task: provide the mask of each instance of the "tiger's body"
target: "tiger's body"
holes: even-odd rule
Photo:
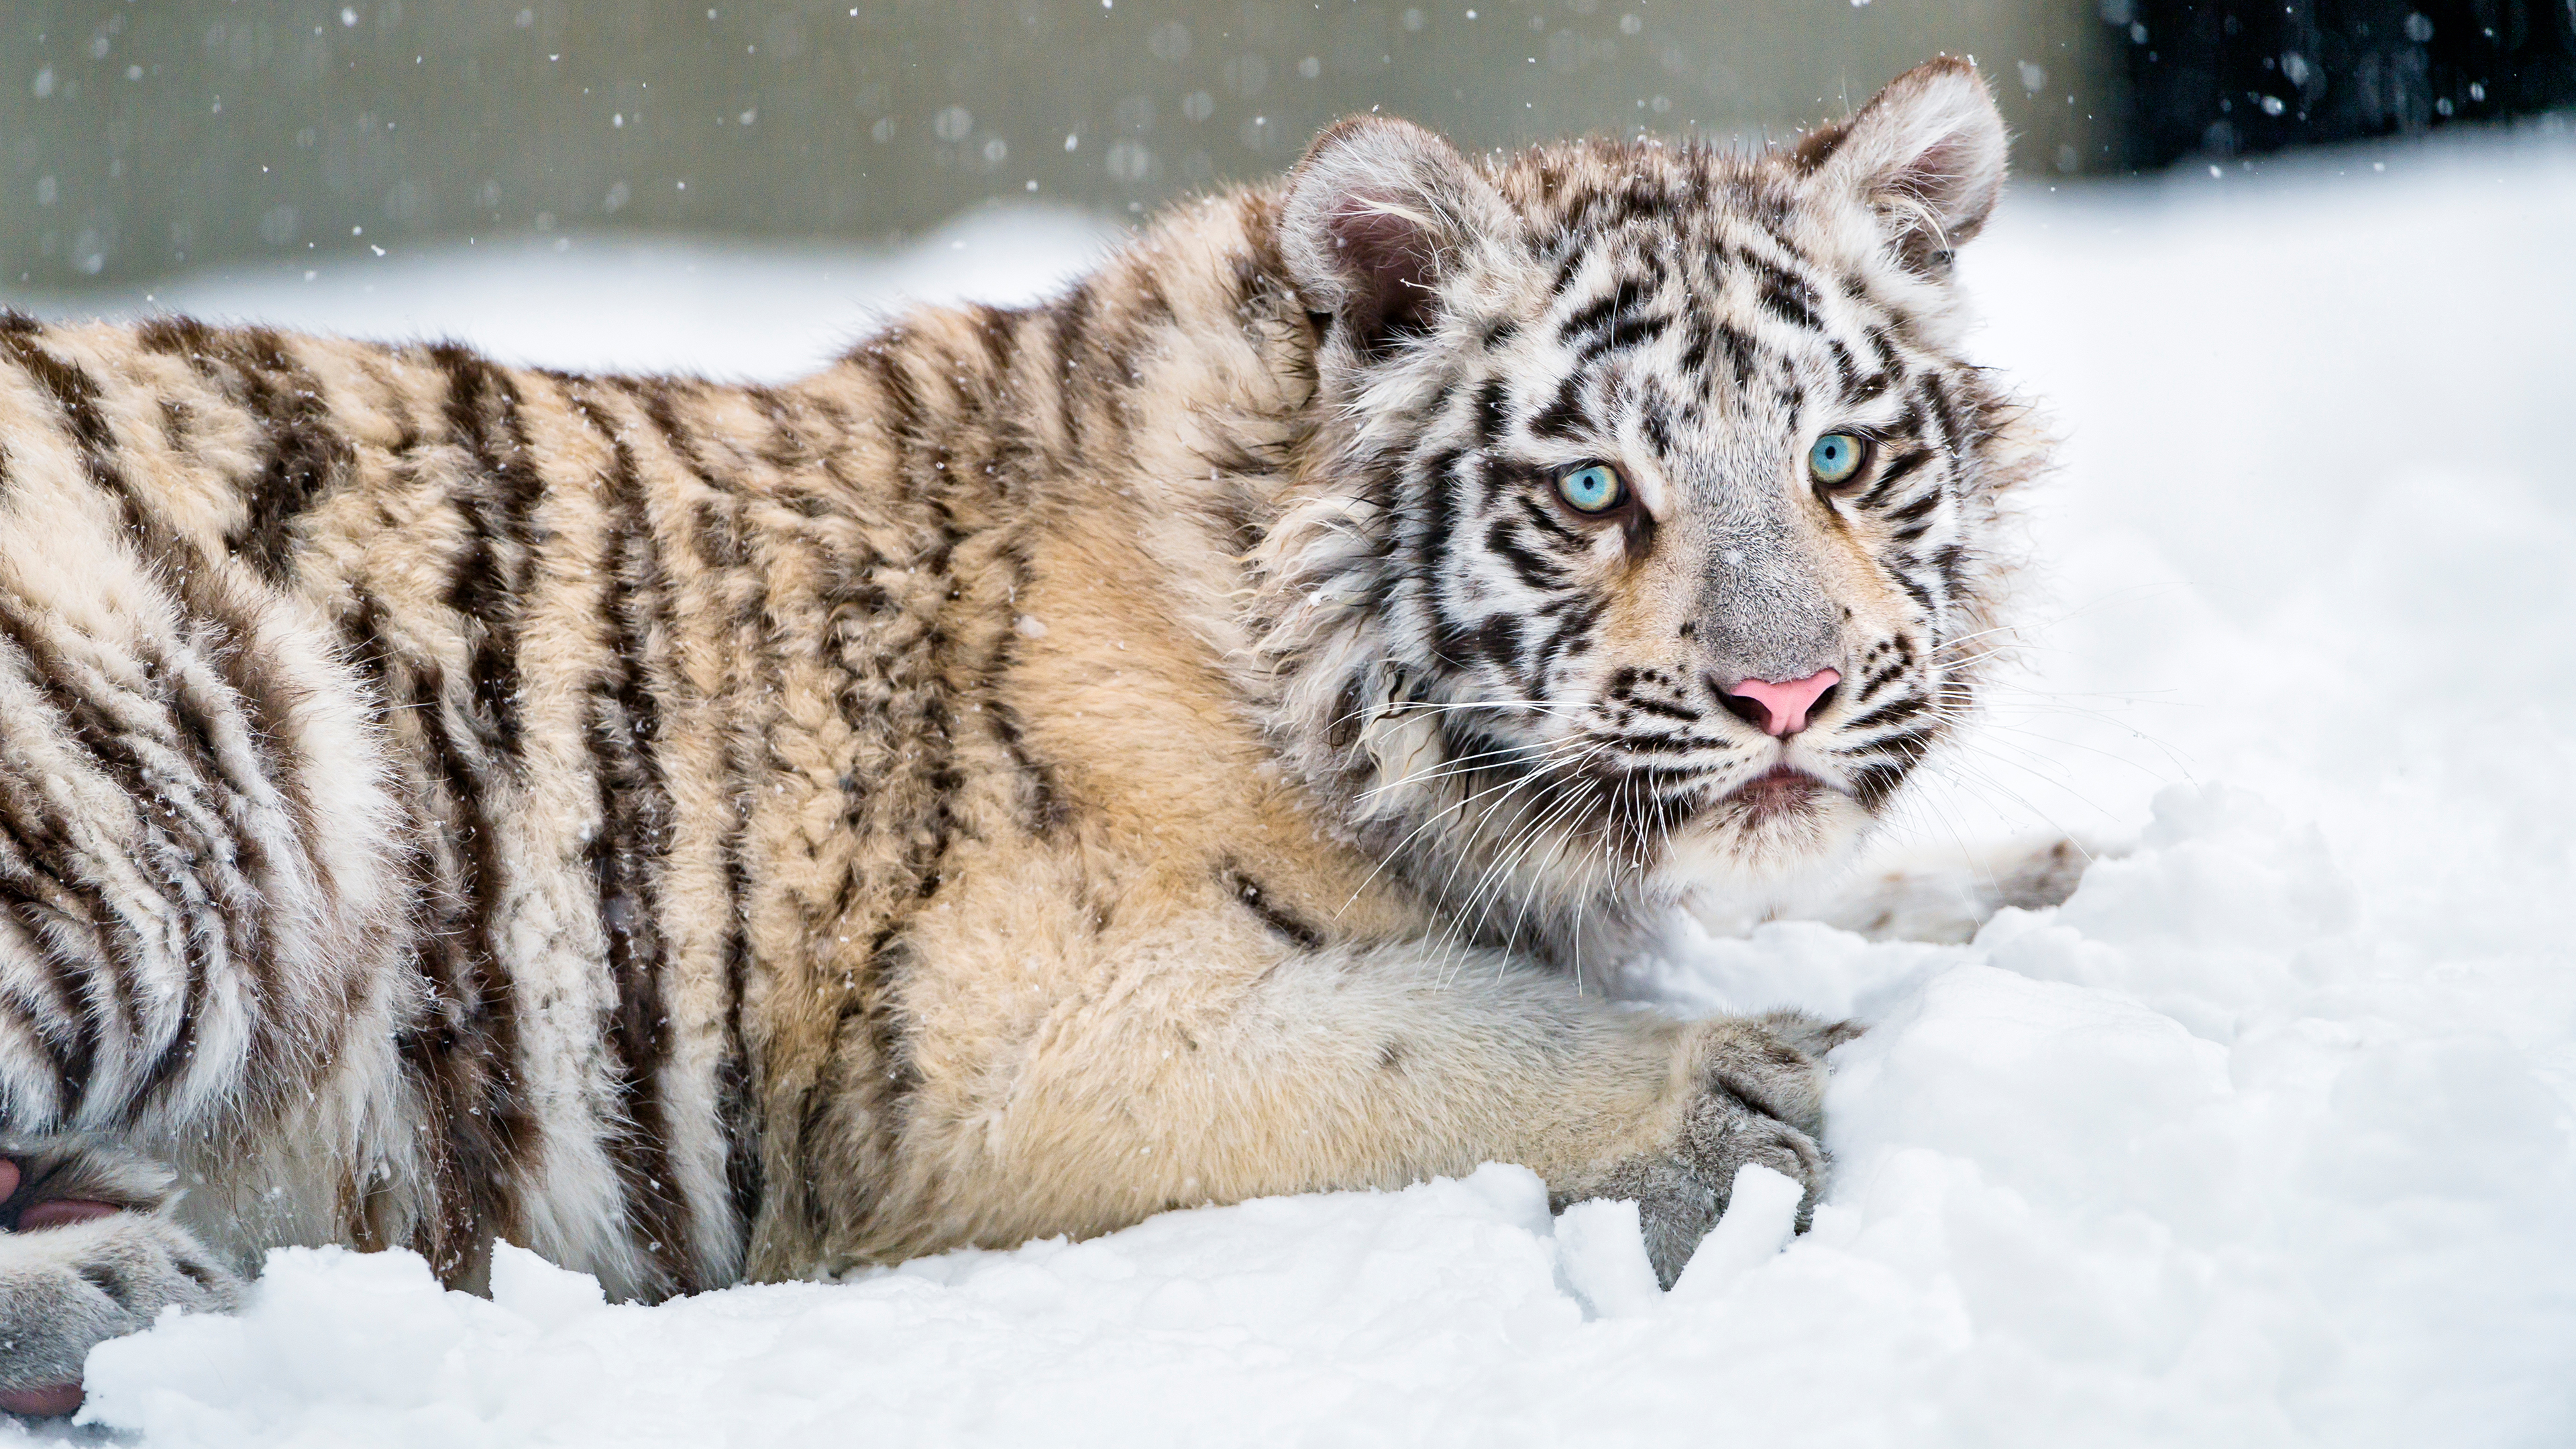
[[[453,1284],[479,1286],[497,1236],[642,1298],[1129,1223],[1161,1208],[1527,1162],[1560,1197],[1636,1196],[1668,1278],[1749,1161],[1820,1183],[1818,1058],[1836,1030],[1792,1018],[1683,1024],[1584,995],[1572,972],[1622,950],[1683,894],[1810,868],[1856,838],[1967,700],[1958,642],[1988,627],[1996,498],[2033,460],[2008,404],[1956,356],[1946,250],[1981,223],[2000,175],[2001,130],[1972,71],[1938,62],[1797,152],[1750,158],[1642,142],[1548,146],[1480,169],[1396,122],[1339,127],[1287,182],[1184,207],[1051,304],[918,311],[814,377],[775,388],[508,369],[456,347],[387,347],[187,323],[0,327],[0,1208],[0,1392],[76,1383],[81,1352],[171,1302],[221,1307],[271,1244],[416,1248]],[[1544,480],[1586,458],[1618,459],[1631,512],[1607,523],[1557,508]],[[1810,729],[1764,724],[1732,689],[1838,671]],[[1848,494],[1806,487],[1802,439],[1844,425],[1876,450]],[[97,1207],[37,1231],[47,1200]]]

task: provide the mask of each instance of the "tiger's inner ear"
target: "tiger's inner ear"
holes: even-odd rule
[[[1952,252],[1979,232],[1997,201],[2006,170],[2007,138],[2003,120],[1972,62],[1946,56],[1916,67],[1894,79],[1845,125],[1817,132],[1797,149],[1797,161],[1823,184],[1856,194],[1878,212],[1904,266],[1928,277],[1947,277]]]
[[[1291,175],[1280,219],[1281,255],[1309,311],[1330,317],[1366,357],[1375,357],[1399,337],[1427,329],[1438,316],[1439,287],[1469,253],[1503,235],[1511,220],[1501,197],[1445,140],[1418,126],[1392,118],[1362,117],[1342,121],[1321,135]]]

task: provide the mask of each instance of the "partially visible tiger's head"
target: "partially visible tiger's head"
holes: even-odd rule
[[[1256,624],[1279,691],[1272,727],[1292,760],[1336,798],[1360,838],[1489,934],[1563,944],[1568,918],[1712,884],[1770,882],[1843,855],[1964,712],[1999,582],[1997,494],[2036,465],[2016,408],[1960,357],[1950,254],[1985,222],[2002,182],[2006,136],[1990,97],[1969,63],[1943,59],[1907,72],[1849,121],[1763,155],[1648,140],[1556,144],[1477,164],[1406,122],[1360,117],[1324,133],[1291,178],[1275,215],[1280,258],[1315,328],[1319,419],[1297,490],[1262,545]]]

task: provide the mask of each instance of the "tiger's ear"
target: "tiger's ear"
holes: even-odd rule
[[[1309,312],[1329,315],[1369,357],[1401,335],[1426,329],[1437,317],[1440,284],[1476,248],[1509,233],[1512,218],[1499,193],[1440,136],[1408,122],[1384,117],[1353,117],[1324,131],[1291,174],[1280,216],[1279,241],[1282,258]]]
[[[1822,185],[1856,195],[1878,212],[1905,266],[1927,277],[1946,277],[1952,252],[1979,232],[1997,201],[2006,170],[2007,138],[2002,118],[1972,61],[1944,56],[1899,75],[1843,126],[1816,133],[1797,148],[1796,161]]]

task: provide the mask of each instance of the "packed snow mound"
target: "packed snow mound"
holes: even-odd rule
[[[892,1442],[1080,1445],[1790,1442],[1868,1445],[2541,1444],[2569,1424],[2565,1367],[2576,1324],[2576,1180],[2564,1101],[2506,1035],[2460,1018],[2465,983],[2412,953],[2374,949],[2323,843],[2239,792],[2170,792],[2138,854],[2106,865],[2065,910],[2002,917],[1968,948],[1873,943],[1806,925],[1772,926],[1730,949],[1797,959],[1832,993],[1896,992],[1889,1016],[1834,1056],[1832,1199],[1782,1252],[1796,1195],[1740,1197],[1672,1294],[1656,1291],[1629,1204],[1585,1204],[1551,1223],[1542,1184],[1518,1166],[1384,1194],[1326,1194],[1172,1213],[1103,1239],[934,1257],[842,1284],[746,1287],[652,1308],[605,1304],[596,1282],[505,1248],[490,1301],[441,1290],[414,1255],[281,1250],[243,1318],[183,1317],[93,1353],[90,1414],[158,1445],[840,1443],[855,1433]],[[2515,1004],[2565,1023],[2571,991],[2555,980]]]
[[[2346,154],[2273,171],[2019,195],[1963,262],[1989,322],[1977,348],[2038,399],[2066,443],[2062,470],[2033,493],[2020,666],[1993,697],[1989,730],[1916,800],[1911,852],[1963,859],[2000,838],[2071,832],[2104,851],[2064,906],[2002,913],[1964,946],[1875,941],[1801,922],[1722,939],[1687,920],[1621,986],[1690,1013],[1795,1005],[1871,1023],[1831,1058],[1832,1188],[1807,1235],[1787,1238],[1788,1201],[1756,1174],[1673,1293],[1653,1288],[1629,1207],[1588,1203],[1551,1221],[1539,1182],[1509,1165],[1391,1193],[1326,1194],[1172,1213],[1102,1239],[933,1258],[837,1284],[747,1287],[649,1308],[604,1304],[594,1282],[505,1250],[490,1302],[440,1290],[410,1255],[281,1251],[240,1319],[174,1318],[92,1355],[88,1418],[149,1444],[1149,1444],[2546,1445],[2576,1438],[2576,982],[2563,902],[2576,869],[2576,471],[2542,431],[2565,408],[2563,338],[2576,317],[2576,155],[2506,142]]]

